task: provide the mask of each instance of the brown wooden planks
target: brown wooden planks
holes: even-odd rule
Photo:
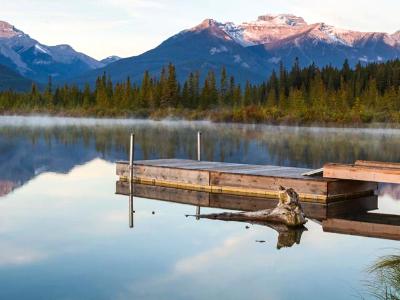
[[[197,185],[202,185],[209,186],[209,172],[201,170],[190,170],[182,169],[151,166],[138,165],[134,167],[134,176],[137,177],[150,180],[163,181],[167,181],[181,183]]]
[[[129,167],[128,163],[124,162],[116,162],[116,175],[120,177],[124,177],[128,178],[129,176]]]
[[[277,177],[230,173],[218,172],[211,172],[210,177],[210,185],[246,188],[261,189],[273,191],[277,191],[280,185],[294,188],[299,193],[303,193],[321,195],[327,195],[327,184],[323,181],[311,181]]]
[[[336,164],[326,164],[324,167],[324,171],[323,176],[326,178],[333,178],[351,180],[356,180],[373,182],[392,183],[400,183],[400,169],[383,167],[375,167],[358,165]]]
[[[360,166],[379,167],[392,168],[399,168],[400,170],[400,163],[390,162],[369,161],[361,160],[357,160],[355,163],[355,165]]]
[[[195,162],[193,160],[181,159],[156,159],[154,160],[147,160],[135,161],[133,162],[137,165],[143,165],[162,166],[177,166]]]
[[[352,198],[372,193],[377,187],[376,183],[357,181],[350,181],[318,177],[301,176],[301,174],[308,169],[262,165],[250,165],[227,163],[172,159],[160,159],[162,160],[134,161],[134,180],[138,182],[162,186],[213,192],[217,193],[263,197],[277,197],[279,186],[290,187],[295,189],[302,199],[308,199],[308,201],[326,203],[344,198]],[[117,162],[117,175],[126,181],[129,177],[129,165],[125,162]]]
[[[367,191],[374,191],[378,189],[378,185],[376,182],[348,180],[338,180],[334,181],[329,181],[328,184],[328,195],[342,195],[359,193]]]

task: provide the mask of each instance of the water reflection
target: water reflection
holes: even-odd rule
[[[302,202],[303,209],[307,218],[312,220],[320,224],[324,232],[329,232],[350,235],[356,235],[366,237],[372,237],[384,239],[400,240],[400,215],[387,214],[375,212],[378,208],[378,196],[374,196],[363,197],[355,199],[346,199],[326,204],[306,202]],[[277,203],[277,199],[261,198],[204,192],[149,185],[134,183],[129,184],[127,181],[116,181],[116,194],[129,196],[129,220],[130,228],[133,221],[132,205],[134,197],[138,197],[153,200],[184,204],[193,206],[196,212],[193,216],[197,217],[200,213],[200,207],[207,207],[228,210],[253,211],[267,209],[275,207]],[[277,248],[290,247],[295,244],[299,244],[303,231],[307,229],[298,230],[294,230],[285,226],[266,222],[251,222],[251,224],[255,224],[274,229],[278,234]],[[243,223],[249,223],[247,220]]]
[[[239,197],[227,199],[219,195],[210,197],[202,193],[167,193],[156,189],[151,191],[135,187],[138,197],[134,196],[131,203],[126,196],[115,195],[115,165],[109,162],[127,158],[129,132],[136,131],[136,159],[168,157],[196,158],[196,131],[203,131],[204,159],[259,164],[279,164],[291,166],[318,167],[327,160],[349,162],[358,159],[398,161],[399,131],[310,129],[262,126],[216,125],[207,123],[75,120],[55,122],[51,119],[40,125],[25,122],[12,124],[16,119],[5,121],[0,117],[0,183],[2,194],[8,194],[0,199],[0,299],[245,299],[351,299],[355,293],[364,293],[363,279],[366,267],[372,264],[380,254],[395,254],[392,248],[398,248],[398,241],[378,239],[325,232],[320,220],[337,218],[345,206],[341,203],[327,210],[320,207],[308,207],[308,216],[321,223],[310,221],[301,237],[289,236],[280,241],[275,230],[262,225],[200,220],[185,218],[185,214],[194,214],[199,206],[202,213],[216,212],[222,209],[243,210],[271,207],[275,203],[256,199],[246,202]],[[383,188],[377,203],[374,197],[360,203],[375,213],[379,203],[379,213],[400,214],[399,202],[391,197],[396,195],[396,188]],[[276,245],[290,245],[294,242],[294,246],[283,251],[276,251]],[[155,200],[161,192],[168,197],[168,202]],[[296,282],[296,288],[288,288],[288,282]],[[135,229],[130,229],[130,218]],[[365,299],[374,299],[366,294]],[[262,245],[254,241],[265,241]]]
[[[128,209],[129,221],[129,227],[133,229],[133,220],[135,212],[133,209],[133,201],[134,197],[139,197],[149,199],[192,205],[195,209],[195,215],[186,215],[186,217],[195,217],[199,222],[200,218],[201,207],[217,207],[221,209],[236,210],[240,207],[249,210],[259,210],[263,207],[273,208],[277,203],[277,199],[262,199],[253,197],[237,196],[218,194],[214,194],[206,192],[194,191],[164,187],[155,186],[140,184],[129,183],[125,181],[118,181],[116,184],[116,194],[124,195],[128,195],[129,201]],[[263,222],[235,221],[236,222],[248,223],[253,225],[257,225],[272,229],[278,233],[277,249],[291,247],[296,244],[300,244],[302,233],[308,229],[305,227],[294,229],[282,224]],[[309,205],[308,211],[313,211]]]
[[[211,193],[203,191],[187,190],[168,187],[149,185],[136,183],[132,184],[132,193],[130,193],[129,183],[125,181],[116,181],[116,193],[120,195],[131,196],[143,198],[183,204],[192,205],[198,213],[200,207],[207,207],[227,210],[248,211],[253,211],[274,208],[279,201],[275,198],[264,198],[225,194]],[[353,199],[345,199],[327,204],[307,202],[302,202],[301,204],[307,218],[317,220],[323,220],[340,216],[350,215],[354,215],[378,209],[378,197],[374,195],[364,197]]]
[[[363,281],[365,268],[378,257],[397,247],[399,242],[323,232],[320,224],[311,221],[307,223],[308,231],[303,233],[300,244],[282,251],[276,251],[277,233],[273,230],[260,225],[202,220],[197,221],[184,215],[195,213],[196,205],[206,199],[191,197],[192,205],[134,197],[135,225],[133,230],[128,228],[128,196],[115,195],[115,165],[96,158],[89,163],[75,168],[65,175],[52,173],[42,174],[23,187],[0,199],[0,299],[228,299],[333,299],[351,299],[355,292],[364,291]],[[400,209],[395,202],[388,198],[383,200],[387,209],[393,212]],[[219,212],[219,208],[201,206],[201,213]],[[225,199],[212,199],[211,203],[222,206]],[[297,288],[288,290],[287,282],[297,282]],[[239,210],[242,205],[239,200],[235,205]],[[255,241],[266,241],[260,244]]]
[[[10,118],[0,117],[0,194],[4,195],[42,173],[48,171],[67,174],[74,166],[83,164],[95,158],[101,158],[111,162],[128,158],[129,133],[134,131],[136,138],[135,159],[171,158],[196,158],[196,134],[198,129],[203,132],[203,160],[259,164],[266,164],[315,168],[321,167],[325,162],[339,162],[348,163],[360,159],[387,161],[400,161],[400,152],[392,150],[400,147],[400,130],[307,128],[258,125],[213,124],[205,122],[166,122],[110,120],[77,119]],[[399,193],[399,189],[395,189],[391,193]]]
[[[324,231],[351,235],[355,235],[367,237],[372,237],[384,239],[400,240],[400,215],[387,214],[374,212],[370,213],[348,214],[339,218],[329,218],[321,223]]]

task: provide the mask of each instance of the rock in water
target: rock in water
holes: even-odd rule
[[[307,221],[299,201],[297,192],[291,188],[285,188],[281,186],[279,193],[279,200],[278,205],[274,208],[250,212],[228,213],[211,214],[203,215],[199,215],[196,217],[231,221],[248,221],[267,222],[284,224],[289,227],[302,227]]]

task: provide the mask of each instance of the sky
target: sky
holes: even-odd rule
[[[0,0],[0,20],[8,22],[45,45],[68,44],[78,50],[98,59],[113,55],[124,57],[137,55],[155,47],[169,37],[185,29],[193,27],[206,18],[212,18],[222,22],[231,21],[238,23],[255,20],[259,15],[270,14],[289,13],[303,17],[308,23],[323,22],[343,28],[364,31],[380,31],[392,33],[400,29],[398,14],[400,10],[400,1],[396,0],[322,0],[287,0],[283,1],[269,0],[11,0]]]

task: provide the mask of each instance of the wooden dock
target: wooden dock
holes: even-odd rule
[[[132,165],[133,176],[128,162],[117,162],[116,172],[121,181],[127,181],[132,178],[132,182],[152,185],[223,194],[252,196],[266,198],[277,198],[279,186],[289,187],[296,190],[302,202],[328,203],[351,198],[356,198],[362,196],[373,195],[377,188],[377,183],[371,182],[326,178],[319,176],[309,176],[301,175],[314,171],[310,169],[264,165],[254,165],[231,163],[202,161],[179,159],[159,159],[151,160],[134,161]]]
[[[323,170],[323,176],[326,178],[333,178],[349,180],[353,180],[373,182],[400,184],[400,164],[398,163],[383,162],[369,161],[363,161],[359,160],[352,164],[341,164],[333,163],[325,164]]]

